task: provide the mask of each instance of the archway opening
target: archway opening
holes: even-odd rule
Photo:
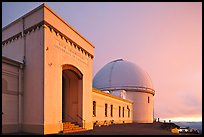
[[[75,122],[79,124],[80,125],[82,124],[82,120],[80,119],[82,116],[82,111],[83,87],[83,76],[81,72],[75,67],[70,65],[65,65],[63,66],[62,75],[62,122]]]

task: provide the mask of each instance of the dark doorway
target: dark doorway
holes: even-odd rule
[[[66,69],[63,69],[62,74],[62,122],[76,122],[79,124],[81,123],[81,119],[78,118],[82,116],[82,99],[83,91],[82,93],[83,87],[83,83],[81,72],[77,69],[72,66],[68,66],[70,67]]]

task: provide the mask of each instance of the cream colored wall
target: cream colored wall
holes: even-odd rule
[[[18,132],[19,130],[19,125],[18,127],[19,122],[19,118],[18,101],[18,92],[19,92],[18,88],[19,80],[18,81],[19,74],[18,70],[19,71],[17,66],[10,65],[6,63],[2,62],[2,114],[2,133],[7,133]]]
[[[10,41],[6,44],[2,46],[2,56],[4,56],[11,59],[18,61],[23,62],[24,54],[24,41],[22,36],[17,37],[19,38],[14,39],[11,41]],[[8,35],[11,37],[12,37],[12,34]],[[3,30],[2,33],[4,32]],[[4,36],[3,34],[2,37]]]
[[[72,44],[63,37],[61,37],[62,34],[66,36],[71,39],[82,47],[87,51],[89,51],[89,54],[93,56],[93,47],[73,31],[70,31],[69,27],[66,25],[58,18],[45,8],[44,15],[45,20],[52,25],[62,33],[56,33],[50,25],[46,25],[44,29],[44,38],[45,36],[44,45],[44,87],[44,134],[57,133],[62,131],[62,66],[66,64],[72,65],[78,69],[83,75],[83,90],[81,95],[83,95],[81,103],[82,103],[82,113],[81,117],[85,120],[85,129],[93,129],[92,116],[93,115],[89,115],[92,113],[92,65],[93,60],[87,53],[83,52],[72,43]]]
[[[22,125],[21,131],[25,132],[38,133],[43,133],[43,26],[33,26],[43,21],[43,6],[41,6],[36,9],[23,16],[23,18],[20,18],[15,21],[2,29],[2,55],[8,58],[21,62],[23,62],[24,56],[26,57],[25,60],[24,78],[23,89],[23,97],[22,101],[23,101],[21,108],[23,109],[22,116]],[[27,32],[24,35],[23,32]],[[12,109],[15,110],[15,108]]]
[[[33,31],[26,35],[26,55],[24,74],[24,103],[24,122],[23,131],[28,132],[39,133],[43,133],[43,122],[44,124],[43,111],[44,108],[43,103],[43,95],[44,97],[43,89],[44,83],[43,79],[44,75],[43,68],[43,39],[44,39],[43,32],[43,27],[40,27],[40,28]],[[38,129],[39,127],[39,130],[35,130],[36,128]]]
[[[96,116],[93,116],[92,119],[93,123],[97,121],[100,123],[98,124],[103,124],[105,120],[109,123],[112,120],[114,120],[114,123],[123,123],[124,120],[124,123],[132,123],[133,113],[132,109],[133,105],[132,102],[122,99],[121,99],[118,97],[111,95],[107,93],[105,93],[99,90],[93,89],[92,96],[92,105],[94,100],[95,102],[96,100]],[[108,106],[107,113],[107,117],[105,117],[105,106],[106,102]],[[113,115],[112,118],[110,114],[111,112],[111,105],[113,105]],[[130,110],[130,117],[128,117],[128,113],[127,106],[129,106]],[[119,117],[119,106],[121,106],[121,117]],[[122,112],[124,106],[124,114],[125,114],[123,118]],[[93,104],[92,106],[92,112],[90,113],[92,116],[93,112]]]
[[[153,121],[153,106],[154,104],[153,95],[149,93],[140,92],[128,91],[126,93],[126,98],[129,100],[134,101],[133,112],[133,121],[139,123],[152,123]],[[148,95],[149,97],[149,101],[150,101],[148,104]]]

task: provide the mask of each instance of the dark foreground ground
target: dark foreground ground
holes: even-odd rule
[[[92,130],[81,132],[73,133],[69,133],[69,135],[174,135],[174,134],[167,130],[161,129],[160,125],[161,125],[160,123],[146,124],[130,123],[132,124],[119,124],[106,126],[100,127],[95,127],[94,130]]]
[[[154,123],[152,123],[146,124],[148,123],[143,124],[139,123],[121,124],[112,125],[99,127],[95,127],[93,130],[89,130],[81,132],[69,133],[63,134],[61,133],[56,135],[193,135],[191,134],[175,134],[166,129],[162,129],[161,126],[162,123],[158,122]],[[28,135],[28,133],[15,133],[15,135]]]

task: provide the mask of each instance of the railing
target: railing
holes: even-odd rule
[[[77,117],[80,118],[81,121],[84,121],[80,123],[82,123],[82,127],[85,128],[85,121],[82,117],[77,114]],[[78,121],[72,117],[68,114],[67,115],[68,117],[76,123],[78,124]],[[84,123],[84,124],[83,125],[83,123]]]
[[[70,119],[77,123],[77,120],[76,120],[68,114],[66,114]]]
[[[99,88],[99,90],[107,90],[111,91],[118,90],[124,90],[124,89],[128,90],[132,90],[140,92],[145,92],[150,93],[154,95],[155,93],[155,91],[151,88],[144,87],[134,86],[122,86],[118,87],[109,87]]]
[[[84,121],[82,123],[84,129],[85,127],[85,121],[82,117],[77,114],[77,117],[81,119],[80,120]],[[84,124],[83,125],[83,123],[84,123]]]

